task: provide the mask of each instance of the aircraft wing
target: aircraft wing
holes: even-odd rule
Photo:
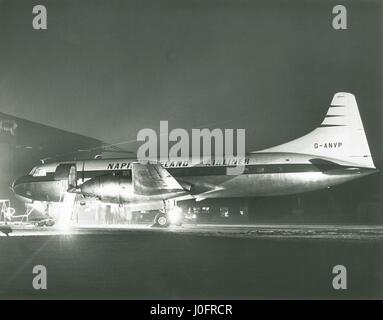
[[[160,163],[141,163],[137,162],[132,164],[132,175],[133,189],[135,194],[140,195],[150,196],[166,194],[171,193],[184,192],[185,190],[167,170],[162,167]]]
[[[27,169],[33,161],[60,161],[78,159],[76,160],[92,158],[100,154],[102,157],[111,158],[122,157],[129,152],[119,147],[122,143],[114,144],[109,144],[98,139],[53,127],[0,112],[0,144],[4,144],[9,146],[18,152],[18,159],[25,159]]]

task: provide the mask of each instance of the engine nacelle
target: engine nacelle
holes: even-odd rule
[[[160,202],[180,196],[180,192],[174,192],[145,195],[141,194],[135,194],[131,176],[117,175],[109,174],[95,177],[85,182],[80,186],[74,189],[76,192],[80,192],[84,197],[95,198],[107,203],[113,203],[137,205]],[[190,184],[180,182],[183,187],[186,190],[190,189]]]
[[[133,191],[131,178],[126,176],[110,175],[102,175],[91,179],[83,183],[80,188],[82,194],[86,197],[92,197],[97,198],[105,202],[118,203],[125,202],[129,195],[133,195]]]

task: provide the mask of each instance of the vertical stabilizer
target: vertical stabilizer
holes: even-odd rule
[[[375,168],[371,155],[365,132],[359,112],[354,94],[341,92],[335,94],[325,117],[320,126],[311,132],[304,136],[278,146],[263,150],[257,152],[286,152],[307,154],[342,160],[349,162],[361,167],[371,168]]]

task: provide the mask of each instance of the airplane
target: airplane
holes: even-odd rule
[[[212,198],[272,196],[296,194],[330,187],[372,174],[378,171],[374,165],[355,97],[352,93],[339,92],[335,94],[325,117],[321,124],[311,132],[299,138],[277,146],[247,154],[244,158],[223,159],[226,161],[195,162],[189,159],[181,160],[152,161],[140,162],[135,159],[95,159],[47,163],[34,167],[30,173],[15,180],[12,185],[12,190],[21,197],[34,201],[61,202],[63,192],[75,193],[85,198],[96,199],[104,203],[116,203],[122,205],[132,205],[162,203],[162,209],[155,218],[154,225],[161,227],[169,226],[173,222],[180,224],[180,220],[172,219],[172,210],[169,210],[169,203],[189,198],[200,200]],[[241,163],[245,166],[241,175],[227,175],[226,169],[236,163]]]

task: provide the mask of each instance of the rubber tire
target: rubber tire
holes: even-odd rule
[[[156,227],[160,227],[164,228],[169,226],[170,224],[169,220],[166,215],[167,214],[161,213],[155,217],[155,221],[154,226]]]

